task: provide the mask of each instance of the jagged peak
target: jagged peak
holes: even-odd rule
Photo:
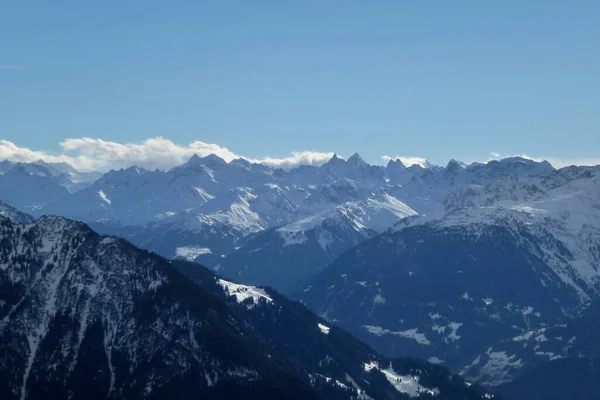
[[[14,164],[12,168],[8,172],[12,174],[32,175],[48,177],[52,177],[52,173],[44,166],[34,164],[19,162]]]
[[[332,157],[327,163],[323,164],[323,167],[329,167],[337,165],[341,165],[346,163],[346,161],[342,158],[337,155],[337,153],[334,153]]]
[[[100,180],[107,181],[121,180],[123,179],[135,176],[140,175],[147,172],[147,170],[136,166],[132,166],[125,169],[111,170],[102,176]]]
[[[423,158],[417,157],[397,157],[388,161],[388,166],[393,165],[397,165],[398,163],[403,166],[410,169],[431,169],[435,166],[427,160]]]
[[[213,153],[210,154],[202,158],[202,161],[209,164],[214,165],[224,165],[228,163],[225,160]]]
[[[243,158],[238,158],[231,161],[230,164],[244,166],[251,166],[252,164],[251,162]]]
[[[213,167],[228,164],[225,160],[216,155],[212,153],[204,157],[201,157],[197,154],[192,155],[188,161],[180,167],[193,166],[198,166],[202,165],[209,166]]]
[[[402,162],[400,159],[390,159],[386,167],[386,168],[391,169],[403,169],[407,167],[402,163]]]
[[[362,158],[357,151],[348,159],[347,163],[349,164],[358,166],[367,165],[367,164]]]
[[[136,175],[141,174],[148,171],[143,168],[135,166],[131,166],[131,167],[119,170],[130,174],[134,174]]]
[[[184,165],[187,164],[193,164],[200,163],[202,159],[198,154],[193,154],[189,159]]]

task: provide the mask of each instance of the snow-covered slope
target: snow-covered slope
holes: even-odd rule
[[[214,267],[220,274],[254,284],[268,285],[285,292],[298,288],[300,284],[319,271],[344,252],[387,228],[393,223],[408,216],[413,216],[417,213],[398,200],[384,192],[379,195],[356,202],[348,202],[332,209],[326,210],[287,225],[260,233],[239,249],[222,259]]]
[[[460,189],[448,196],[445,203],[450,215],[439,223],[449,226],[471,225],[476,222],[493,223],[513,218],[527,225],[534,235],[548,235],[554,240],[539,243],[538,247],[532,250],[567,284],[575,289],[584,301],[596,294],[600,284],[600,167],[572,167],[559,170],[548,175],[526,178],[522,177],[499,181],[485,186],[471,186]],[[557,253],[557,245],[564,248],[563,253]]]

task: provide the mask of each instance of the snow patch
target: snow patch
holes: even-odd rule
[[[303,231],[290,231],[281,229],[277,231],[283,239],[284,243],[283,247],[286,247],[294,245],[299,245],[305,243],[308,239]]]
[[[238,303],[242,303],[248,299],[252,299],[252,304],[247,307],[251,309],[254,305],[259,304],[260,300],[263,299],[268,303],[272,302],[272,299],[263,289],[252,286],[237,284],[222,279],[218,279],[218,284],[222,286],[227,292],[230,296],[235,296]]]
[[[444,361],[439,358],[434,356],[433,357],[429,357],[427,361],[430,363],[437,365],[444,363],[442,362]]]
[[[492,386],[496,386],[508,382],[512,379],[512,374],[515,369],[519,369],[523,367],[522,361],[514,354],[509,356],[505,351],[493,352],[491,348],[489,348],[486,353],[488,359],[481,369],[481,375],[489,379],[480,383]]]
[[[175,257],[181,257],[189,261],[194,261],[195,258],[201,255],[210,254],[213,252],[209,248],[199,247],[191,247],[186,246],[182,247],[177,247],[175,253]]]
[[[330,327],[327,326],[320,323],[317,324],[317,325],[320,330],[323,334],[328,335],[330,331]]]
[[[393,335],[398,336],[416,341],[419,345],[429,345],[430,342],[423,333],[419,333],[417,328],[412,329],[404,331],[391,331],[378,326],[364,325],[365,329],[370,333],[378,336],[389,335]]]
[[[109,205],[111,205],[112,202],[111,201],[107,196],[101,189],[99,192],[98,190],[98,194],[103,201]]]
[[[386,303],[386,299],[380,294],[378,294],[374,297],[373,302],[375,304],[384,304]]]
[[[194,187],[194,189],[201,199],[206,202],[215,198],[215,196],[211,195],[208,193],[203,189],[199,187]]]
[[[400,375],[393,370],[391,363],[389,367],[385,369],[379,367],[378,363],[372,362],[363,365],[365,371],[369,372],[373,369],[377,369],[385,375],[385,376],[398,392],[408,395],[410,397],[420,397],[423,393],[432,396],[436,396],[440,394],[440,390],[436,388],[430,389],[420,385],[419,381],[420,377],[417,375]]]

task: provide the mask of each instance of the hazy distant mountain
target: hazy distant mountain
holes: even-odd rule
[[[17,163],[12,165],[4,173],[0,174],[0,200],[4,201],[20,209],[29,213],[34,213],[45,205],[52,202],[68,196],[69,192],[63,185],[60,177],[53,176],[51,172],[44,167],[34,164]]]
[[[39,210],[50,203],[54,202],[90,185],[93,181],[102,175],[98,172],[79,172],[67,164],[61,163],[47,163],[41,160],[31,163],[15,163],[5,160],[0,163],[0,200],[5,201],[23,210],[39,215]]]

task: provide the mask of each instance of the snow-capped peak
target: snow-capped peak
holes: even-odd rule
[[[326,168],[325,169],[340,165],[345,165],[346,161],[335,153],[334,154],[330,160],[324,164],[323,164],[322,168]]]

